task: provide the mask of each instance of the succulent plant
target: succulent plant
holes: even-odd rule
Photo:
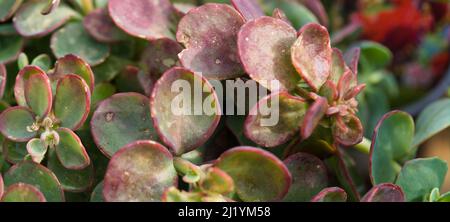
[[[368,27],[366,17],[358,11],[364,30],[360,40],[354,31],[361,25],[343,15],[335,20],[336,12],[344,8],[342,3],[311,0],[220,0],[122,0],[82,1],[36,0],[20,1],[0,0],[0,187],[0,201],[5,202],[50,202],[73,201],[112,202],[351,202],[401,202],[408,201],[449,202],[450,196],[442,186],[447,172],[447,162],[436,157],[422,155],[418,150],[427,141],[450,126],[450,99],[438,99],[449,86],[445,77],[438,91],[426,98],[426,107],[420,103],[421,114],[416,117],[407,112],[409,108],[391,111],[408,95],[397,72],[398,53],[389,51],[399,42],[391,42],[388,37],[395,23],[378,33],[378,27]],[[429,35],[418,51],[422,68],[444,72],[448,46],[445,22],[436,19],[438,34]],[[228,84],[230,80],[247,88],[237,95]],[[438,66],[428,67],[427,55],[438,58]],[[278,119],[274,124],[267,124],[267,118],[275,114]],[[409,3],[398,1],[415,12],[419,10]],[[249,86],[256,86],[259,91],[253,95]],[[383,35],[376,39],[371,33]]]

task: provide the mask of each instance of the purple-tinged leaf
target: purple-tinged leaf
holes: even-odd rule
[[[282,161],[272,154],[262,149],[250,147],[237,147],[223,153],[216,161],[214,165],[225,172],[230,175],[234,182],[237,194],[241,200],[245,201],[256,202],[277,201],[282,199],[288,192],[292,179],[290,172]]]
[[[273,80],[279,81],[280,89],[285,89],[290,90],[295,88],[300,79],[293,66],[292,66],[290,50],[297,37],[296,30],[284,21],[270,17],[263,17],[247,23],[242,27],[238,35],[238,47],[240,58],[245,70],[251,78],[270,90],[275,91],[279,89],[273,87]]]
[[[4,177],[5,186],[10,186],[17,183],[23,183],[38,187],[45,197],[46,200],[50,202],[64,202],[64,193],[58,180],[54,173],[45,167],[39,164],[29,161],[24,161],[11,167],[6,173]]]
[[[331,188],[326,188],[321,191],[311,199],[311,202],[346,202],[347,200],[347,193],[342,189],[338,187],[329,187]]]
[[[25,96],[27,104],[35,114],[41,118],[43,118],[47,116],[51,110],[52,106],[52,101],[53,97],[52,92],[50,80],[46,74],[42,73],[38,73],[34,75],[31,75],[25,83]]]
[[[332,56],[331,71],[329,79],[330,80],[336,85],[340,82],[339,81],[344,74],[347,70],[348,68],[343,57],[342,52],[338,49],[333,47]]]
[[[2,175],[0,173],[0,197],[2,197],[4,190],[4,184]]]
[[[331,104],[337,100],[338,98],[338,91],[337,87],[331,80],[327,80],[321,88],[318,94],[326,98],[329,104]],[[331,114],[329,113],[328,113],[326,114]]]
[[[130,65],[127,65],[119,74],[116,78],[115,80],[115,84],[119,92],[134,92],[138,93],[145,94],[143,87],[140,81],[139,76],[142,76],[141,72],[142,72],[138,67]]]
[[[319,20],[322,25],[327,26],[328,26],[329,22],[328,19],[329,19],[325,8],[324,7],[321,0],[301,0],[302,4],[304,4],[309,10],[315,14],[315,15]]]
[[[318,97],[315,102],[311,105],[306,113],[302,123],[301,126],[301,135],[303,140],[304,140],[310,137],[322,119],[325,115],[328,108],[328,104],[327,99],[326,99],[322,97]]]
[[[84,123],[88,116],[90,109],[90,102],[91,96],[89,88],[85,81],[79,76],[71,74],[67,74],[58,81],[56,89],[56,93],[54,101],[54,114],[56,118],[60,121],[60,127],[68,128],[72,130],[76,130],[80,128]]]
[[[146,39],[173,38],[174,36],[173,32],[176,28],[176,24],[179,18],[173,6],[169,0],[110,0],[108,3],[108,7],[109,13],[112,19],[117,26],[129,34],[136,37]]]
[[[150,102],[150,107],[154,125],[162,141],[172,149],[174,153],[178,155],[188,152],[197,148],[205,143],[215,130],[220,120],[221,110],[218,98],[212,86],[206,79],[183,68],[176,67],[169,70],[159,79],[154,88]],[[171,90],[178,82],[178,92]]]
[[[272,14],[272,17],[278,19],[282,20],[291,25],[292,27],[292,24],[287,16],[284,11],[278,8],[275,8]]]
[[[373,187],[361,200],[361,202],[405,202],[405,197],[401,187],[398,186],[393,184],[387,183],[383,183],[385,184],[379,184]]]
[[[360,120],[357,116],[353,114],[350,114],[346,116],[338,116],[333,127],[333,135],[335,136],[335,140],[340,144],[344,146],[351,146],[355,145],[359,143],[363,140],[363,133],[364,133],[362,124]]]
[[[154,128],[150,114],[149,99],[143,95],[136,93],[121,93],[114,95],[100,103],[98,107],[93,114],[90,125],[93,138],[95,143],[106,156],[110,157],[121,148],[130,143],[140,140],[157,140],[158,136]]]
[[[100,42],[109,43],[114,43],[125,39],[126,35],[119,29],[116,26],[109,16],[107,9],[102,8],[98,8],[87,15],[84,19],[83,24],[87,32],[95,39]]]
[[[302,27],[299,33],[297,41],[294,44],[291,51],[292,61],[296,69],[301,76],[314,91],[318,91],[328,78],[330,74],[332,61],[332,50],[330,44],[330,39],[329,34],[326,28],[316,23],[311,23]]]
[[[258,5],[257,0],[231,0],[231,2],[234,7],[243,16],[246,21],[250,21],[256,19],[265,15],[261,7]]]
[[[243,73],[242,67],[238,57],[236,38],[239,30],[244,23],[243,19],[237,11],[229,5],[223,4],[206,4],[188,12],[181,20],[178,26],[177,36],[177,40],[184,45],[186,49],[179,54],[180,60],[184,67],[193,71],[200,73],[208,78],[219,79],[227,79],[241,76]]]
[[[175,66],[179,66],[179,62],[178,55],[183,49],[176,41],[166,38],[155,40],[150,41],[147,47],[144,51],[141,57],[140,62],[143,72],[139,77],[140,82],[144,89],[146,94],[150,95],[156,82],[162,75],[166,71],[171,68]]]
[[[354,47],[347,51],[344,56],[345,60],[351,71],[357,75],[358,71],[358,65],[361,52],[361,49],[358,47]]]
[[[28,153],[31,157],[32,160],[36,163],[41,163],[44,158],[45,158],[45,154],[47,153],[47,146],[43,143],[41,139],[37,138],[34,138],[27,143],[26,148]]]
[[[22,4],[23,0],[3,0],[0,4],[0,22],[4,22],[10,19],[14,14],[20,6]],[[1,194],[0,196],[1,198]]]
[[[138,141],[122,148],[114,154],[109,163],[107,171],[104,180],[103,195],[106,202],[140,202],[145,201],[147,202],[160,201],[165,190],[177,184],[178,177],[173,164],[173,158],[170,152],[162,145],[152,141]]]
[[[8,188],[5,192],[1,199],[1,202],[46,202],[46,200],[44,194],[36,187],[28,184],[22,183],[18,183],[10,186]]]
[[[285,143],[291,139],[299,130],[305,114],[308,108],[308,104],[302,98],[293,96],[285,92],[276,92],[264,98],[255,105],[246,119],[244,127],[244,134],[255,143],[264,147],[274,147]]]
[[[284,163],[290,172],[292,177],[292,183],[290,187],[289,191],[284,198],[283,201],[290,202],[305,202],[310,201],[313,196],[323,189],[328,186],[328,177],[326,168],[323,162],[318,158],[310,154],[304,153],[297,153],[284,160]]]
[[[20,8],[16,13],[13,22],[16,29],[19,34],[26,37],[41,37],[46,35],[52,32],[65,24],[70,19],[79,15],[76,12],[66,5],[61,5],[50,14],[48,15],[42,15],[41,12],[44,7],[48,4],[46,1],[39,1],[33,0],[23,4]]]
[[[25,96],[25,90],[26,82],[32,75],[41,74],[46,75],[46,74],[42,69],[37,66],[25,66],[24,68],[20,70],[16,77],[14,89],[14,93],[16,101],[17,101],[18,105],[23,106],[27,106],[27,104]]]
[[[66,128],[59,128],[57,131],[60,139],[59,144],[56,145],[56,153],[58,158],[63,166],[68,169],[73,170],[80,170],[85,168],[90,165],[90,159],[86,151],[86,150],[78,136],[71,130]]]
[[[31,110],[28,109],[28,108],[16,106],[18,107],[12,107],[7,109],[0,114],[0,131],[4,136],[10,140],[17,142],[25,142],[29,140],[37,135],[37,131],[28,131],[29,127],[35,123],[35,117]]]
[[[4,64],[0,64],[0,99],[2,99],[4,94],[6,85],[7,77],[7,72],[6,68]]]
[[[357,86],[357,78],[356,76],[351,70],[347,70],[340,78],[337,86],[339,98],[341,99],[345,99],[346,98],[347,94],[351,93],[353,89]]]

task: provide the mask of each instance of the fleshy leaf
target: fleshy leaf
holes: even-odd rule
[[[243,72],[241,64],[239,60],[236,39],[239,30],[244,23],[243,19],[239,13],[229,5],[221,4],[206,4],[188,12],[182,19],[179,24],[177,34],[177,40],[187,48],[179,54],[180,60],[184,67],[193,71],[200,73],[208,78],[219,79],[227,79],[241,76]]]
[[[352,146],[357,144],[361,142],[363,138],[364,133],[362,124],[360,120],[356,115],[350,114],[347,116],[339,116],[337,117],[333,127],[333,134],[335,138],[336,141],[340,144],[344,146]]]
[[[288,192],[292,179],[289,171],[282,161],[272,154],[259,148],[247,147],[237,147],[223,153],[215,163],[215,166],[221,169],[233,178],[235,185],[236,191],[240,199],[244,201],[257,202],[274,201],[281,200]]]
[[[292,61],[297,71],[313,90],[318,91],[328,78],[330,74],[332,61],[332,50],[330,44],[330,38],[326,28],[316,23],[311,23],[304,26],[299,32],[299,37],[292,47],[291,51]]]
[[[46,54],[40,54],[32,60],[31,65],[33,65],[39,67],[44,71],[49,71],[52,67],[50,66],[54,65],[52,63],[51,57]]]
[[[300,79],[294,68],[290,59],[290,49],[296,38],[296,30],[284,21],[269,17],[263,17],[247,23],[242,27],[238,35],[238,48],[241,61],[245,70],[253,80],[272,91],[276,91],[278,88],[274,88],[272,80],[279,80],[280,88],[290,90],[295,88]]]
[[[311,199],[311,202],[346,202],[347,200],[347,193],[342,189],[338,187],[329,187],[331,188],[326,188],[321,191]]]
[[[7,162],[8,162],[12,164],[16,164],[23,161],[28,154],[26,147],[26,143],[20,143],[11,141],[7,139],[6,138],[3,142],[2,147],[3,147],[2,152],[3,156]]]
[[[84,79],[86,83],[89,87],[92,93],[94,87],[94,83],[95,81],[93,72],[89,64],[88,64],[81,58],[77,56],[72,54],[68,54],[58,59],[55,65],[55,69],[52,78],[54,78],[58,79],[63,77],[68,74],[74,74],[79,76]]]
[[[348,68],[346,64],[343,56],[341,51],[338,49],[333,47],[332,56],[331,71],[329,79],[337,86],[339,82],[339,81],[344,74]]]
[[[18,183],[25,183],[34,186],[40,190],[44,195],[46,200],[50,202],[60,202],[64,201],[64,193],[58,180],[54,174],[50,170],[43,166],[33,162],[29,161],[25,161],[12,166],[4,176],[4,180],[6,187]]]
[[[79,170],[75,170],[69,169],[64,166],[60,160],[57,155],[57,149],[55,153],[52,149],[49,153],[48,158],[47,165],[50,170],[52,170],[60,182],[62,187],[65,191],[74,192],[81,192],[85,191],[91,187],[94,181],[94,168],[92,163],[88,166],[83,169]]]
[[[147,97],[137,93],[121,93],[112,96],[100,103],[97,109],[94,113],[91,120],[91,130],[95,143],[106,156],[110,157],[125,145],[138,140],[157,140],[158,136],[154,129],[150,113],[149,100]]]
[[[52,92],[50,80],[47,75],[42,73],[37,73],[39,74],[31,75],[25,83],[25,91],[24,91],[27,104],[35,114],[41,118],[46,117],[51,110],[52,106],[52,101],[53,97]]]
[[[282,20],[291,25],[292,25],[284,11],[278,8],[276,8],[273,10],[272,17],[275,18]]]
[[[27,80],[33,75],[46,75],[46,74],[40,67],[36,66],[25,66],[24,68],[20,70],[16,77],[14,89],[14,93],[16,101],[17,101],[18,105],[23,106],[27,106],[27,104],[25,96],[25,89]]]
[[[22,4],[23,0],[2,0],[0,3],[0,22],[4,22],[10,19],[14,14],[20,6]]]
[[[176,24],[178,21],[178,14],[176,14],[173,6],[169,0],[110,0],[108,6],[109,14],[117,26],[129,34],[136,37],[146,39],[172,38],[174,37],[173,31],[176,29]]]
[[[103,193],[103,188],[104,184],[102,180],[94,189],[91,194],[90,202],[104,202]]]
[[[0,35],[0,48],[3,50],[0,50],[0,63],[8,64],[8,63],[12,62],[18,58],[20,53],[22,52],[22,49],[24,45],[24,39],[19,36],[14,35],[10,36],[6,36]]]
[[[115,94],[116,90],[116,88],[113,84],[109,83],[98,83],[94,88],[94,90],[92,94],[92,98],[91,103],[92,103],[92,107],[97,107],[98,103],[110,97]]]
[[[256,19],[265,15],[262,9],[258,4],[256,0],[231,0],[232,5],[234,6],[245,19],[246,21],[250,21]]]
[[[33,131],[29,132],[27,128],[31,127],[35,122],[35,117],[31,110],[27,108],[23,107],[11,107],[4,111],[0,115],[0,131],[4,136],[10,140],[17,142],[25,142],[36,136],[37,132]]]
[[[6,85],[7,77],[7,72],[6,68],[4,64],[0,64],[0,99],[2,99],[4,94]]]
[[[8,188],[1,199],[2,202],[46,202],[46,200],[43,194],[37,187],[27,184],[22,183],[18,183],[10,186]]]
[[[328,185],[328,177],[326,168],[324,164],[321,160],[314,156],[310,154],[304,153],[297,153],[285,159],[284,163],[290,172],[292,177],[292,183],[290,187],[289,191],[282,201],[289,202],[303,202],[310,201],[314,196]]]
[[[398,176],[398,177],[395,183],[401,187],[406,197],[406,201],[423,201],[427,194],[428,196],[432,190],[437,187],[440,188],[444,181],[445,177],[447,173],[448,167],[446,162],[438,158],[419,158],[406,162]]]
[[[311,105],[306,113],[301,126],[301,133],[302,139],[306,139],[310,137],[313,133],[316,128],[319,124],[322,119],[325,115],[328,107],[328,103],[326,99],[322,97],[318,97],[315,102]]]
[[[165,190],[173,186],[177,183],[177,174],[173,166],[172,156],[168,150],[163,146],[153,141],[138,141],[124,147],[114,154],[109,163],[104,181],[103,194],[105,201],[110,202],[125,202],[160,201]]]
[[[116,26],[109,16],[107,9],[102,8],[98,8],[87,15],[84,19],[83,24],[87,32],[95,39],[100,42],[111,43],[117,42],[125,39],[126,35],[119,29]]]
[[[415,147],[420,145],[427,140],[441,131],[442,131],[450,126],[450,99],[442,99],[432,104],[423,110],[419,116],[417,120],[417,127],[416,134],[414,137],[413,146]]]
[[[345,53],[345,60],[351,71],[356,74],[358,73],[358,67],[361,50],[359,47],[354,47],[350,49]]]
[[[74,17],[78,16],[76,12],[66,5],[62,4],[56,9],[48,15],[42,15],[41,11],[48,3],[45,1],[39,1],[33,0],[23,4],[17,12],[13,20],[15,28],[20,35],[27,37],[41,37],[46,35],[52,32],[60,27],[66,23],[70,19]]]
[[[80,170],[86,168],[90,163],[90,159],[80,139],[74,132],[69,129],[65,128],[59,128],[57,131],[60,139],[59,144],[56,145],[56,153],[63,166],[68,169],[75,170]]]
[[[106,60],[110,53],[110,46],[106,44],[98,42],[90,36],[84,28],[82,22],[71,22],[60,29],[53,34],[51,40],[51,44],[50,46],[54,55],[58,58],[63,57],[68,54],[72,54],[76,55],[80,57],[92,66],[100,64]]]
[[[88,116],[90,109],[90,101],[91,97],[89,88],[85,81],[80,77],[76,75],[70,74],[64,76],[58,81],[56,89],[56,93],[54,101],[54,114],[56,118],[60,121],[60,126],[74,130],[79,129],[84,123]]]
[[[220,120],[221,110],[218,98],[212,86],[206,79],[183,68],[172,68],[165,73],[157,82],[150,101],[150,105],[154,126],[163,142],[167,145],[177,154],[183,154],[199,147],[212,135]],[[180,90],[178,93],[171,90],[176,83],[180,83],[178,90]],[[196,101],[195,97],[199,97],[203,101]]]
[[[403,158],[409,154],[414,134],[414,122],[412,117],[406,113],[398,111],[393,111],[382,117],[374,131],[371,147],[370,156],[370,173],[372,184],[375,185],[383,183],[393,183],[397,176],[401,167],[400,163],[403,159]]]
[[[308,108],[306,101],[299,97],[292,96],[286,92],[281,92],[277,93],[274,93],[262,99],[251,111],[245,122],[244,128],[244,132],[247,137],[256,143],[264,147],[274,147],[285,143],[293,137],[299,130],[304,116]]]
[[[47,153],[47,148],[43,142],[38,138],[34,138],[28,142],[26,146],[28,153],[31,157],[33,161],[37,163],[41,163],[44,158],[46,153]]]
[[[384,184],[379,184],[375,186],[369,191],[366,194],[361,200],[361,202],[403,202],[405,201],[405,197],[402,190],[399,186],[393,184],[387,183],[382,183]]]
[[[208,169],[205,179],[200,183],[201,188],[209,192],[221,194],[225,195],[229,194],[234,191],[234,184],[233,180],[227,173],[220,169],[215,167],[212,167]]]

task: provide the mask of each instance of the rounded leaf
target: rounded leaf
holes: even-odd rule
[[[76,75],[70,74],[66,75],[59,80],[56,87],[56,93],[54,101],[54,105],[53,109],[55,117],[60,121],[60,126],[74,130],[79,129],[84,123],[88,116],[90,109],[90,101],[91,97],[89,88],[84,80],[80,77]]]
[[[39,189],[34,186],[27,184],[22,183],[18,183],[10,186],[8,188],[1,199],[2,202],[46,202],[46,200],[44,196]]]
[[[256,19],[265,15],[262,9],[258,4],[256,0],[231,0],[232,5],[234,6],[245,19],[246,21],[250,21]]]
[[[60,202],[64,201],[64,193],[58,180],[54,174],[50,170],[43,166],[29,161],[25,161],[12,166],[4,176],[5,185],[8,186],[18,183],[25,183],[34,186],[40,190],[44,195],[46,200],[50,202]]]
[[[16,101],[20,106],[27,106],[27,104],[25,96],[25,89],[27,80],[33,75],[46,75],[46,74],[40,67],[31,65],[30,66],[26,66],[22,69],[19,72],[16,77],[14,88],[14,93]]]
[[[295,41],[297,36],[296,30],[287,23],[279,19],[268,17],[263,17],[258,19],[247,22],[241,29],[238,35],[238,48],[240,59],[246,72],[251,78],[270,90],[274,91],[278,90],[274,86],[273,80],[278,80],[280,88],[290,90],[295,88],[300,78],[292,65],[290,51],[291,47]]]
[[[291,51],[292,61],[296,69],[300,74],[303,80],[304,79],[313,90],[318,91],[328,78],[330,74],[332,61],[332,50],[330,44],[330,39],[329,34],[326,28],[316,23],[311,23],[302,27],[302,28],[299,32],[298,38],[292,47]]]
[[[91,129],[92,135],[96,144],[105,155],[109,157],[113,156],[119,149],[132,142],[140,140],[157,140],[158,136],[154,129],[150,113],[149,100],[147,97],[137,93],[121,93],[114,95],[100,103],[97,109],[94,113],[91,120]]]
[[[7,64],[16,60],[19,56],[22,51],[24,43],[24,39],[19,36],[13,35],[0,35],[0,48],[3,50],[0,50],[0,63],[2,63]]]
[[[288,141],[299,131],[302,120],[308,108],[306,101],[299,97],[292,96],[286,92],[277,92],[279,93],[274,93],[262,99],[251,111],[245,122],[244,128],[244,132],[247,137],[256,143],[264,147],[274,147],[285,143]]]
[[[387,183],[383,183],[385,184],[380,184],[373,187],[361,200],[361,202],[405,202],[405,197],[402,190],[399,186],[393,184]]]
[[[41,139],[37,138],[34,138],[27,143],[26,148],[28,153],[31,157],[34,162],[39,163],[45,158],[45,154],[47,153],[47,148],[44,144]]]
[[[369,163],[370,169],[370,175],[372,184],[376,185],[382,183],[393,183],[399,171],[400,163],[404,157],[408,155],[411,148],[414,132],[414,122],[412,117],[408,113],[397,111],[393,111],[382,117],[375,129],[372,137],[372,141],[370,153],[370,159]]]
[[[212,135],[218,124],[220,119],[221,111],[217,96],[212,86],[206,79],[183,68],[172,68],[161,77],[156,84],[150,100],[150,107],[154,125],[162,141],[172,149],[176,155],[181,154],[194,150],[203,144]]]
[[[78,170],[86,168],[90,163],[90,159],[80,139],[74,132],[69,129],[65,128],[58,128],[57,132],[59,136],[59,144],[56,145],[56,153],[63,166],[68,169],[74,170]]]
[[[97,184],[97,185],[94,189],[91,194],[90,202],[104,202],[103,193],[103,188],[104,184],[102,180],[101,182]]]
[[[63,57],[68,54],[72,54],[76,55],[80,57],[84,60],[91,65],[98,65],[106,60],[110,53],[110,49],[109,45],[102,43],[98,42],[89,35],[85,30],[81,22],[73,22],[66,25],[52,35],[51,42],[50,46],[54,55],[58,58]]]
[[[16,164],[23,161],[28,154],[27,149],[26,147],[27,143],[20,143],[11,141],[7,139],[5,139],[2,144],[2,154],[5,159],[8,163],[15,164]]]
[[[423,110],[419,116],[417,120],[417,132],[414,138],[413,145],[414,147],[418,146],[433,136],[442,131],[450,126],[450,99],[443,99],[433,103]]]
[[[31,110],[27,108],[23,107],[12,107],[7,109],[0,114],[0,131],[4,136],[10,140],[17,142],[25,142],[36,136],[38,132],[32,131],[28,131],[27,127],[28,128],[35,123],[35,117]]]
[[[165,190],[175,185],[178,179],[177,174],[173,165],[173,159],[171,154],[164,146],[152,141],[138,141],[124,147],[114,154],[109,163],[104,181],[103,194],[105,201],[110,202],[127,202],[160,201]]]
[[[41,12],[43,8],[45,8],[48,3],[47,1],[32,0],[22,5],[16,14],[13,20],[15,28],[20,35],[27,37],[41,37],[46,35],[52,32],[60,27],[66,23],[70,19],[77,16],[76,12],[66,5],[62,4],[51,13],[47,15],[42,15]]]
[[[346,202],[347,200],[347,193],[342,189],[338,187],[332,187],[330,188],[325,188],[311,199],[311,202]]]
[[[281,200],[288,192],[292,179],[289,171],[282,161],[272,154],[259,148],[247,147],[238,147],[227,151],[220,156],[215,163],[215,166],[223,170],[233,179],[237,193],[240,199],[244,201],[258,202],[273,201]]]
[[[292,183],[290,187],[289,191],[282,201],[288,202],[303,202],[310,201],[314,196],[328,185],[328,176],[326,168],[324,164],[321,160],[314,156],[306,153],[297,153],[285,159],[284,163],[288,169],[291,174],[292,178]]]
[[[173,32],[178,21],[178,15],[169,0],[110,0],[108,3],[109,14],[116,25],[129,34],[136,37],[146,39],[155,39],[168,37],[173,39],[174,35]]]
[[[84,19],[83,24],[87,32],[95,39],[100,42],[111,43],[117,42],[125,39],[126,35],[119,29],[116,26],[109,16],[107,9],[102,8],[98,8],[87,15]]]
[[[94,84],[95,80],[93,72],[89,64],[86,62],[81,58],[77,56],[72,54],[68,54],[58,59],[55,65],[54,73],[53,73],[52,77],[56,79],[59,79],[68,74],[74,74],[79,76],[84,79],[86,83],[89,87],[91,91],[92,92],[94,88]]]
[[[52,106],[52,101],[53,97],[52,92],[50,80],[46,74],[42,73],[38,73],[34,75],[31,75],[25,83],[25,88],[24,93],[27,104],[31,109],[38,117],[43,118],[47,116],[51,110]]]
[[[336,141],[340,144],[344,146],[351,146],[355,145],[359,143],[363,140],[363,133],[364,133],[362,124],[360,120],[356,115],[350,114],[347,116],[338,116],[336,122],[333,127],[333,134],[335,138]]]
[[[188,69],[201,74],[208,78],[219,79],[227,79],[241,76],[243,73],[237,50],[236,38],[239,30],[244,23],[243,19],[239,13],[229,5],[223,4],[206,4],[189,11],[182,19],[179,24],[176,37],[178,41],[186,47],[179,55],[181,63]]]
[[[13,16],[16,11],[20,6],[22,4],[23,0],[2,0],[0,3],[0,22],[4,22],[8,20]]]

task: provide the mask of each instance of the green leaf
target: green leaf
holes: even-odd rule
[[[443,99],[433,103],[422,111],[417,120],[417,127],[416,134],[414,138],[413,146],[416,147],[420,145],[427,140],[441,131],[442,131],[450,126],[450,99]]]
[[[111,55],[102,63],[92,68],[95,76],[96,83],[107,82],[112,81],[120,72],[124,68],[131,62],[122,58]]]
[[[17,183],[10,186],[9,187],[5,192],[1,200],[3,202],[46,202],[46,200],[43,193],[36,187],[28,184],[21,183]]]
[[[370,156],[370,173],[372,184],[376,185],[383,183],[393,183],[399,172],[404,159],[408,155],[411,150],[411,147],[414,134],[414,123],[413,119],[409,114],[399,111],[394,111],[385,115],[379,122],[374,132],[372,142]]]
[[[25,66],[29,65],[29,60],[26,54],[24,53],[20,53],[19,57],[18,58],[18,65],[19,69],[23,69]]]
[[[11,36],[6,36],[0,35],[0,63],[8,63],[14,61],[19,55],[22,50],[22,49],[24,42],[23,38],[20,37],[15,35]]]
[[[311,202],[346,202],[347,200],[347,193],[342,189],[338,187],[333,187],[329,188],[326,188],[324,189],[311,199]]]
[[[380,43],[369,41],[363,41],[356,45],[358,47],[361,49],[361,53],[360,58],[362,66],[362,68],[368,71],[382,69],[389,65],[392,62],[393,56],[392,52],[386,47],[380,44]]]
[[[19,7],[22,4],[23,0],[4,0],[0,1],[0,22],[4,22],[11,18]]]
[[[80,77],[76,75],[68,74],[70,75],[66,75],[59,80],[57,85],[53,111],[56,118],[61,121],[60,126],[74,130],[79,129],[84,123],[88,116],[90,109],[91,96],[89,88],[85,81]]]
[[[98,83],[94,88],[94,90],[92,94],[92,106],[95,106],[100,102],[112,96],[116,91],[116,87],[113,85],[109,83]]]
[[[41,69],[45,71],[49,71],[52,67],[52,61],[50,57],[46,54],[41,54],[34,58],[31,64],[35,66],[37,66],[41,68]]]
[[[435,187],[440,188],[442,185],[447,172],[448,167],[446,162],[438,158],[419,158],[406,162],[399,175],[396,181],[396,184],[403,188],[407,201],[423,201],[430,193]]]
[[[25,183],[34,186],[40,190],[44,195],[46,200],[50,202],[60,202],[64,201],[64,194],[62,190],[59,182],[55,175],[48,169],[41,165],[28,161],[24,161],[13,166],[4,176],[4,181],[6,186],[10,186],[17,183]]]
[[[58,132],[60,141],[56,146],[56,153],[63,166],[68,169],[75,170],[80,170],[85,168],[90,165],[90,159],[80,139],[74,132],[69,129],[65,128],[60,128],[56,131]]]
[[[50,80],[46,74],[40,73],[39,74],[31,75],[25,83],[25,96],[27,104],[31,109],[38,117],[42,118],[46,117],[51,110],[52,106],[52,101],[53,97],[52,92]]]
[[[66,25],[65,27],[59,30],[52,35],[51,43],[51,47],[54,54],[58,59],[68,54],[72,54],[76,55],[80,57],[84,60],[91,65],[97,65],[105,61],[105,59],[109,56],[110,50],[109,45],[102,43],[98,42],[91,37],[84,29],[83,24],[79,22],[75,22]]]
[[[30,132],[27,128],[33,125],[35,121],[35,117],[31,110],[27,108],[23,107],[11,107],[4,111],[0,115],[0,132],[7,138],[13,141],[20,142],[25,142],[36,136],[38,132],[34,131]]]
[[[103,193],[103,188],[104,184],[102,180],[101,182],[97,184],[91,194],[90,202],[104,202]]]
[[[439,188],[434,188],[431,192],[427,200],[430,202],[436,202],[440,199],[440,195]]]
[[[140,94],[134,93],[121,93],[112,96],[100,103],[98,107],[94,113],[90,124],[92,135],[96,144],[103,153],[109,157],[116,153],[119,149],[128,144],[140,140],[157,140],[158,136],[153,126],[150,113],[149,100],[148,98]]]
[[[440,196],[440,198],[436,201],[441,202],[450,202],[450,192],[446,193]]]
[[[41,163],[44,158],[46,153],[47,153],[47,148],[44,144],[41,139],[35,138],[28,142],[26,146],[28,153],[31,157],[33,161],[37,163]]]
[[[205,178],[201,181],[200,186],[202,189],[213,193],[226,195],[232,193],[234,190],[234,184],[233,180],[227,173],[220,169],[215,167],[210,167],[207,171]]]
[[[86,83],[89,87],[91,91],[92,92],[94,88],[94,75],[92,70],[89,64],[88,64],[81,58],[77,56],[72,54],[68,54],[58,59],[55,66],[54,76],[56,76],[56,78],[61,78],[69,74],[74,74],[80,76]]]
[[[110,202],[147,202],[160,201],[165,190],[177,184],[178,177],[173,164],[173,158],[169,151],[164,146],[152,141],[138,141],[124,147],[111,158],[105,177],[103,191],[105,201]]]
[[[46,73],[40,68],[36,66],[30,65],[26,66],[22,69],[21,69],[17,75],[14,87],[14,95],[18,105],[23,106],[27,106],[26,98],[25,97],[25,91],[26,83],[31,76],[34,75],[46,75]]]
[[[25,158],[28,154],[26,146],[27,143],[19,143],[15,142],[5,139],[2,145],[3,148],[2,151],[4,157],[9,163],[16,164],[24,160]]]
[[[309,23],[318,23],[318,20],[316,16],[309,10],[301,4],[299,2],[293,1],[278,1],[280,5],[277,7],[284,11],[289,20],[290,21],[291,21],[296,29],[299,29],[305,25]]]
[[[244,201],[257,202],[275,201],[280,200],[287,194],[292,180],[291,175],[284,163],[272,154],[262,149],[250,147],[237,147],[223,153],[216,162],[215,166],[224,171],[233,179],[236,188],[236,192],[240,199]]]

